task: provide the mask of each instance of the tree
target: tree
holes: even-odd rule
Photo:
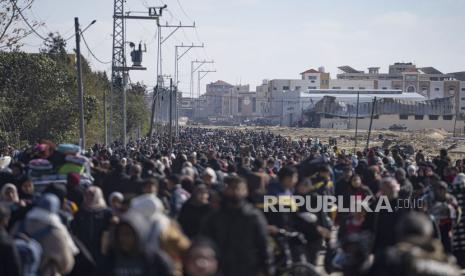
[[[59,142],[73,138],[69,135],[77,123],[77,109],[71,100],[74,98],[68,88],[73,85],[73,76],[59,68],[54,60],[43,54],[11,53],[2,52],[0,56],[0,110],[6,132],[19,133],[19,139],[33,142],[41,138],[53,139]]]
[[[26,37],[28,36],[33,32],[29,28],[25,29],[22,14],[24,17],[24,11],[30,9],[34,1],[35,0],[0,0],[0,51],[11,50],[18,50],[24,45],[20,42]],[[33,20],[26,19],[32,28],[36,28],[42,24],[34,20]]]
[[[128,102],[127,107],[127,129],[128,133],[133,133],[140,128],[141,133],[145,133],[148,131],[149,123],[149,118],[151,114],[149,106],[145,100],[146,90],[147,90],[145,85],[138,83],[130,85],[127,91],[127,98]]]
[[[65,63],[69,63],[69,60],[68,55],[66,50],[66,46],[67,44],[65,39],[58,33],[54,33],[50,32],[48,35],[48,40],[44,41],[44,47],[40,49],[40,52],[43,53],[47,54],[58,61],[64,62]]]
[[[66,41],[58,34],[50,34],[39,54],[32,54],[16,52],[0,52],[0,142],[5,141],[9,143],[25,141],[33,143],[42,138],[51,139],[58,143],[63,142],[77,143],[79,134],[78,128],[79,116],[75,55],[66,53]],[[84,114],[86,126],[86,138],[89,145],[93,143],[103,143],[105,135],[104,116],[105,108],[104,99],[110,90],[110,82],[105,72],[93,72],[86,58],[82,57],[82,64],[84,95]],[[149,110],[145,100],[145,86],[138,83],[128,87],[127,96],[128,133],[134,133],[139,128],[144,134],[148,127]],[[116,94],[114,98],[114,121],[113,129],[114,137],[119,140],[122,128],[122,113],[121,104],[122,95]]]

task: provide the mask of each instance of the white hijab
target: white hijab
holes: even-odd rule
[[[71,236],[66,228],[61,221],[58,215],[51,212],[42,208],[34,207],[26,216],[26,220],[37,220],[45,224],[50,225],[55,228],[59,229],[65,236],[66,241],[69,248],[73,253],[75,255],[79,254],[79,250],[75,244]]]
[[[150,225],[150,232],[146,238],[149,252],[156,252],[159,248],[159,244],[160,236],[168,227],[170,223],[170,219],[164,214],[164,208],[161,200],[157,198],[154,194],[144,194],[133,199],[130,206],[128,213],[135,212],[143,216],[147,220]]]

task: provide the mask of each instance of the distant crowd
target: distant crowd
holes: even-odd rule
[[[264,275],[323,275],[334,272],[351,275],[460,275],[460,269],[465,267],[465,171],[464,159],[452,160],[444,148],[435,156],[429,156],[420,150],[410,155],[399,147],[366,149],[355,153],[338,148],[336,139],[325,145],[317,137],[295,140],[269,132],[228,129],[182,128],[172,144],[163,134],[132,141],[127,144],[94,145],[85,151],[75,145],[54,143],[48,140],[20,149],[8,146],[2,149],[0,160],[0,275],[103,275],[126,276],[159,275],[213,276]],[[295,203],[295,195],[305,196],[315,202],[323,196],[337,196],[342,202],[329,211],[311,211]],[[336,207],[351,205],[355,198],[355,204],[367,203],[374,207],[382,200],[389,202],[394,209],[367,213],[363,208],[346,212]],[[265,195],[282,199],[272,204],[287,207],[291,212],[263,212],[266,206]]]

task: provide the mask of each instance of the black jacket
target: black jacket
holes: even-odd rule
[[[20,258],[17,250],[13,240],[8,234],[5,229],[1,228],[0,229],[0,275],[5,275],[12,276],[21,275],[21,271]]]
[[[217,211],[207,218],[204,225],[202,233],[214,241],[220,250],[220,271],[226,276],[234,276],[239,275],[243,276],[252,275],[257,275],[260,271],[267,274],[271,261],[271,254],[267,242],[268,235],[266,222],[261,212],[248,203],[244,202],[238,207],[231,207],[225,204]]]
[[[207,204],[197,204],[193,203],[193,199],[191,198],[183,205],[178,216],[178,221],[181,226],[184,233],[191,239],[199,234],[202,224],[206,218],[211,212],[211,207]]]

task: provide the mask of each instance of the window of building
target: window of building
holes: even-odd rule
[[[355,88],[353,87],[348,87],[349,90],[353,90]]]
[[[382,87],[382,90],[387,90],[387,87]]]
[[[410,81],[414,81],[418,78],[417,77],[416,75],[406,75],[405,78],[406,80]]]
[[[277,88],[275,87],[273,87],[273,90],[277,90]]]
[[[315,76],[308,76],[308,80],[315,80],[318,78]]]
[[[453,115],[444,115],[443,118],[445,120],[452,120],[453,119]]]
[[[256,98],[254,98],[256,97],[252,98],[252,112],[254,112],[255,114],[256,110]]]
[[[429,120],[438,120],[439,116],[440,115],[429,115]]]
[[[301,88],[301,86],[297,86],[296,85],[295,90],[300,90]]]
[[[461,110],[465,110],[465,107],[461,107]]]
[[[437,91],[441,90],[438,88],[433,89],[436,91]]]
[[[242,108],[243,98],[238,98],[238,113],[241,113],[242,112]]]
[[[423,120],[424,116],[425,115],[415,115],[415,120]]]
[[[315,80],[311,80],[311,83],[315,83]]]
[[[333,86],[332,89],[341,89],[341,87],[337,86]]]
[[[317,89],[317,87],[313,86],[309,86],[308,89]]]
[[[333,118],[333,116],[329,114],[325,114],[324,117],[327,118]]]
[[[365,90],[365,87],[359,87],[360,90]]]
[[[463,102],[465,99],[463,96],[461,99]]]
[[[415,87],[413,86],[408,86],[407,88],[407,92],[411,93],[415,92]]]
[[[402,114],[400,114],[399,117],[400,120],[408,120],[408,115]]]
[[[461,88],[461,91],[465,91],[465,88]]]
[[[281,89],[285,90],[289,90],[290,89],[289,86],[283,86],[283,88]]]

